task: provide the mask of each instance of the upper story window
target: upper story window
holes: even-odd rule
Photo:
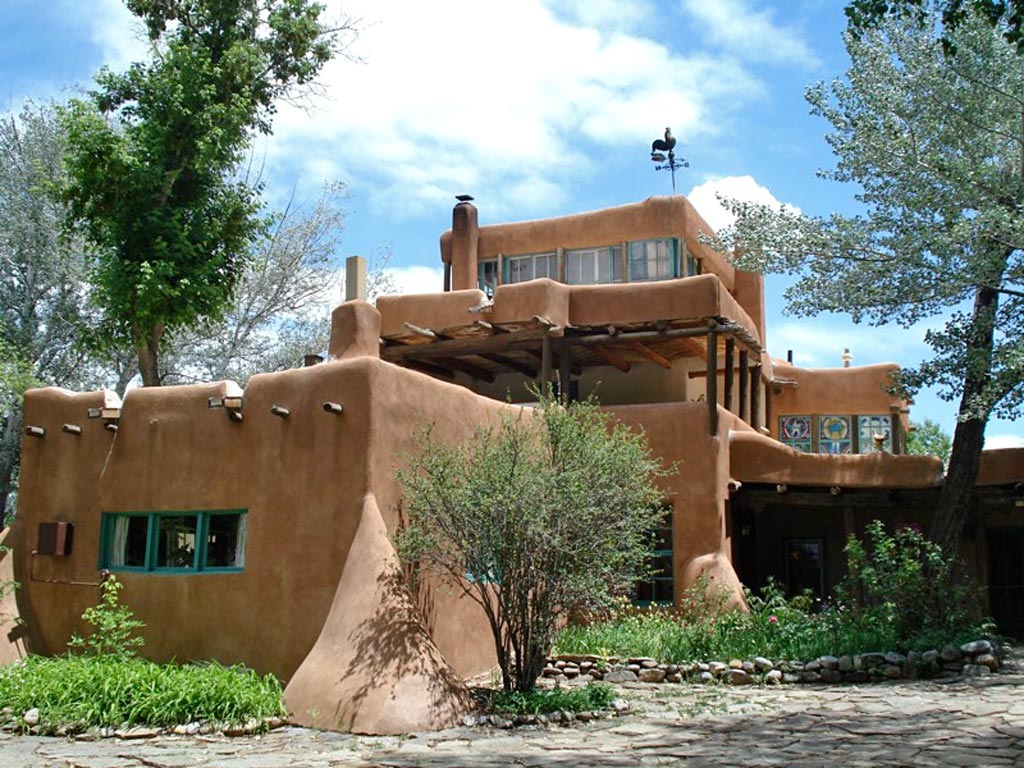
[[[622,246],[608,246],[604,247],[569,250],[565,251],[565,282],[571,285],[617,283],[623,281],[621,257],[622,253]]]
[[[503,282],[516,283],[542,278],[558,279],[558,259],[556,251],[547,253],[533,254],[506,257],[504,265],[505,272]]]
[[[490,260],[483,260],[478,263],[478,288],[483,291],[488,298],[493,298],[494,293],[499,282],[498,277],[498,262],[495,258]]]
[[[244,510],[213,510],[197,512],[104,513],[101,522],[100,568],[116,571],[130,571],[180,573],[239,571],[244,567],[244,554],[248,516]]]
[[[678,245],[676,239],[662,238],[628,243],[629,269],[629,281],[660,280],[679,277]]]

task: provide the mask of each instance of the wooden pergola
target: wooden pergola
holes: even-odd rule
[[[471,324],[435,330],[405,323],[403,332],[381,338],[381,359],[451,381],[459,373],[489,383],[502,373],[515,372],[546,386],[557,372],[560,393],[567,398],[571,376],[579,376],[586,367],[609,365],[627,373],[637,363],[653,363],[670,370],[675,359],[694,356],[704,360],[710,432],[718,433],[718,375],[724,375],[723,405],[755,427],[759,428],[761,358],[762,348],[754,336],[744,327],[725,318],[669,319],[636,323],[616,323],[593,326],[560,326],[539,315],[527,321],[501,324],[478,320]]]

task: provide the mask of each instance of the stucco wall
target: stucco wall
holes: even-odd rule
[[[97,421],[84,421],[85,408],[102,400],[101,394],[74,395],[54,390],[34,390],[26,395],[26,422],[47,428],[44,439],[25,438],[20,515],[29,537],[19,554],[22,573],[27,575],[38,522],[61,519],[75,524],[74,551],[69,558],[37,557],[36,577],[66,581],[97,580],[100,511],[202,510],[223,508],[248,510],[248,536],[243,573],[172,575],[121,573],[125,601],[145,623],[146,655],[156,659],[208,659],[244,663],[287,679],[310,650],[330,609],[367,490],[377,492],[390,531],[397,521],[395,458],[412,449],[414,424],[436,421],[439,435],[463,439],[505,407],[414,372],[367,358],[253,377],[245,392],[244,422],[234,423],[222,409],[208,409],[207,398],[224,392],[222,385],[136,389],[126,397],[116,438]],[[60,653],[85,607],[96,602],[96,588],[46,583],[21,576],[26,615],[41,632],[43,652]],[[448,591],[437,590],[427,597],[434,607],[431,617],[443,653],[461,672],[482,671],[494,660],[472,631],[479,617]],[[78,437],[59,432],[64,420],[83,424]],[[323,401],[342,402],[345,412],[338,416],[324,412]],[[269,413],[273,403],[291,410],[286,420]]]

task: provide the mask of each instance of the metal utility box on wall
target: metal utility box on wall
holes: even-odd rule
[[[60,556],[67,556],[71,554],[73,538],[73,524],[66,522],[48,522],[38,524],[37,552],[39,555]]]

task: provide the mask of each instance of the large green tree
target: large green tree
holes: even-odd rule
[[[400,555],[439,577],[444,584],[479,604],[489,622],[506,690],[532,691],[561,621],[575,613],[611,607],[611,598],[628,590],[643,572],[650,552],[648,535],[664,518],[655,481],[665,473],[642,435],[628,429],[592,403],[575,403],[566,408],[549,400],[533,411],[509,412],[496,427],[480,428],[470,442],[451,446],[426,437],[402,478],[405,490],[404,509],[409,523],[398,539]]]
[[[858,36],[866,30],[875,28],[889,16],[910,15],[921,21],[929,18],[929,9],[937,13],[945,30],[952,33],[972,12],[1002,32],[1007,41],[1016,46],[1019,52],[1024,52],[1024,3],[1013,0],[853,0],[845,9],[851,34]],[[953,48],[952,38],[949,34],[942,36],[942,42],[947,49]]]
[[[153,48],[151,61],[134,64],[123,74],[104,69],[96,76],[97,88],[87,99],[72,101],[62,113],[68,144],[65,194],[74,220],[81,222],[96,251],[93,273],[97,300],[106,313],[101,341],[115,347],[129,342],[136,351],[144,385],[160,384],[159,351],[168,335],[194,324],[201,317],[216,317],[227,304],[251,245],[266,223],[259,217],[258,188],[239,180],[237,170],[255,132],[270,133],[275,102],[296,87],[311,82],[332,54],[338,37],[321,19],[322,5],[306,0],[126,0],[128,6],[144,23]]]
[[[788,293],[791,309],[808,316],[824,311],[849,312],[855,321],[908,326],[926,320],[934,324],[925,337],[934,354],[919,365],[902,371],[901,385],[910,390],[934,384],[945,399],[959,401],[958,417],[945,485],[937,508],[932,537],[950,552],[957,548],[976,479],[986,423],[993,413],[1009,418],[1019,413],[1024,387],[1024,60],[1000,28],[968,9],[959,24],[943,29],[940,9],[929,5],[919,14],[889,14],[876,26],[845,36],[851,63],[846,79],[811,87],[807,95],[813,111],[833,125],[828,140],[837,157],[837,167],[824,176],[856,185],[863,214],[817,218],[759,205],[729,203],[739,220],[724,239],[743,253],[739,260],[747,266],[799,276]]]
[[[31,384],[52,384],[72,388],[91,388],[103,383],[102,366],[79,341],[82,330],[90,327],[96,320],[85,281],[86,261],[83,241],[72,231],[62,231],[66,209],[51,193],[60,182],[64,139],[52,106],[27,103],[19,112],[0,115],[0,515],[6,510],[16,483],[22,432],[21,393]]]

